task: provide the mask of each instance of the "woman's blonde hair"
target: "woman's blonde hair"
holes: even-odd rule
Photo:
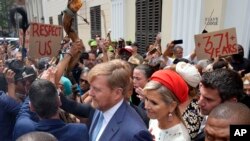
[[[170,90],[160,83],[156,81],[150,80],[152,81],[150,81],[145,85],[144,89],[145,91],[152,90],[156,90],[161,96],[163,101],[168,105],[172,103],[172,102],[176,102],[177,104],[177,105],[173,113],[182,121],[183,121],[182,118],[179,107],[178,107],[180,103],[180,102],[177,98]]]

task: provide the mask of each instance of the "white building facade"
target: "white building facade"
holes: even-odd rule
[[[245,57],[248,54],[250,46],[250,19],[247,17],[250,17],[250,0],[169,0],[161,0],[161,24],[160,31],[162,35],[162,47],[164,48],[169,41],[176,39],[183,39],[184,55],[186,55],[194,50],[194,35],[201,33],[204,28],[209,32],[232,27],[236,27],[237,35],[237,40],[239,44],[242,44],[245,50]],[[91,29],[95,29],[96,33],[100,33],[102,37],[105,37],[108,31],[111,30],[111,35],[112,39],[116,40],[121,37],[127,40],[136,41],[137,37],[138,26],[136,22],[137,20],[138,2],[148,0],[82,0],[83,4],[82,8],[77,12],[81,17],[77,18],[78,24],[78,29],[79,37],[83,40],[86,45],[93,34]],[[67,0],[26,0],[26,7],[28,12],[29,20],[35,22],[58,24],[60,23],[59,18],[61,12],[66,8]],[[82,19],[81,16],[87,19],[90,23],[90,25],[86,24]],[[91,19],[92,14],[91,16],[91,10],[94,10],[95,17]],[[214,20],[210,25],[205,26],[210,20]],[[99,26],[93,25],[93,22],[98,25]],[[95,20],[99,18],[101,20]]]

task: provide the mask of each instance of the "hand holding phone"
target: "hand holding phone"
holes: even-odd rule
[[[157,50],[157,48],[153,48],[153,49],[149,51],[150,56],[151,55],[154,54]]]

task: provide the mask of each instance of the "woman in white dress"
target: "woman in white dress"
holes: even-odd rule
[[[144,88],[145,96],[145,109],[147,110],[147,114],[150,119],[149,128],[156,141],[190,141],[190,137],[188,131],[183,122],[178,105],[186,101],[188,97],[188,87],[182,77],[175,72],[171,70],[159,70],[152,75],[150,80]]]

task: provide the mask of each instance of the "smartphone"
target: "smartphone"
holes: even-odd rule
[[[157,50],[158,49],[154,48],[150,51],[149,50],[149,54],[154,54]]]
[[[176,45],[177,44],[182,44],[183,42],[183,40],[181,39],[179,40],[174,40],[172,43]]]

